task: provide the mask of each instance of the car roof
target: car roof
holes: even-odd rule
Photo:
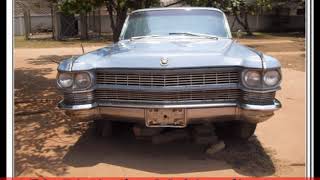
[[[182,10],[180,9],[189,10],[210,10],[217,11],[223,13],[220,9],[208,7],[168,7],[164,8],[148,8],[135,10],[130,13],[142,12],[149,11],[154,11],[169,10]]]

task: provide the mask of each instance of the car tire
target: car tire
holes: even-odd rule
[[[95,127],[95,134],[99,137],[108,137],[112,136],[112,122],[107,120],[96,120],[94,121]]]
[[[253,123],[245,122],[241,121],[231,121],[229,122],[225,122],[217,123],[215,124],[216,130],[216,132],[218,136],[223,138],[228,137],[230,137],[242,140],[247,140],[254,134],[257,124]]]

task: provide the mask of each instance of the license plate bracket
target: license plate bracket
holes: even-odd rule
[[[186,127],[186,110],[182,108],[151,108],[149,109],[145,109],[145,122],[147,127]]]

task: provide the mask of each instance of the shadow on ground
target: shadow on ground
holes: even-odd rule
[[[15,116],[14,121],[14,129],[15,163],[15,175],[17,176],[27,172],[31,169],[42,169],[50,173],[57,175],[65,175],[67,168],[62,162],[62,158],[71,144],[75,143],[76,139],[81,135],[86,128],[86,124],[81,122],[75,123],[70,120],[63,112],[56,107],[59,97],[57,93],[55,79],[51,79],[44,77],[53,71],[53,68],[29,69],[24,68],[20,69],[15,69],[15,105],[14,112]]]
[[[65,55],[61,56],[55,55],[42,55],[37,58],[31,58],[26,60],[28,60],[30,64],[35,65],[43,65],[55,63],[59,64],[62,60],[70,58],[74,56],[75,55]]]
[[[261,33],[258,32],[253,35],[248,35],[244,32],[240,33],[242,34],[241,39],[280,39],[297,38],[304,38],[305,36],[305,32],[284,32],[264,33],[263,32]],[[236,33],[233,33],[233,36],[236,37]]]
[[[226,140],[226,149],[211,157],[205,154],[206,146],[197,145],[187,141],[183,141],[166,144],[156,145],[148,141],[136,140],[133,135],[128,125],[118,125],[116,130],[117,134],[110,138],[104,139],[100,139],[94,136],[94,128],[89,128],[69,150],[63,159],[65,164],[74,167],[89,167],[101,163],[109,164],[129,168],[155,173],[164,174],[186,173],[221,170],[233,168],[238,174],[249,176],[269,176],[275,174],[275,168],[272,159],[265,151],[258,140],[254,136],[250,141],[242,143],[230,140]]]

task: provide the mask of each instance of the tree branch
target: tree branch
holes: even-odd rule
[[[245,25],[241,20],[235,10],[236,9],[232,9],[234,15],[237,21],[241,26],[245,27]]]
[[[163,7],[167,7],[171,6],[184,2],[186,0],[180,0],[178,1],[177,1],[173,3],[166,5]]]

